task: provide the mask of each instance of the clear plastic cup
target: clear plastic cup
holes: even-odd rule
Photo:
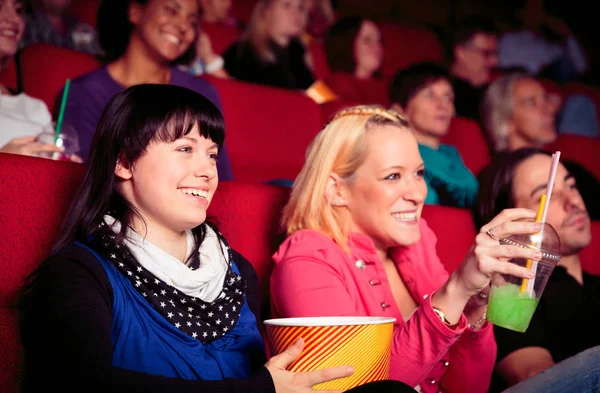
[[[68,124],[63,124],[57,139],[55,130],[56,124],[52,123],[43,128],[41,133],[37,135],[36,142],[41,143],[48,144],[63,148],[63,152],[58,152],[38,153],[38,156],[58,160],[69,160],[72,155],[78,153],[80,149],[78,136],[74,128]]]
[[[506,274],[496,273],[492,279],[492,283],[487,312],[487,320],[496,325],[519,332],[525,332],[528,327],[549,278],[560,259],[560,242],[558,234],[550,224],[542,223],[542,228],[539,233],[531,235],[514,235],[500,240],[500,244],[533,249],[539,248],[542,253],[542,259],[536,262],[520,258],[514,258],[510,262],[525,267],[529,267],[535,272],[535,278],[529,280]]]

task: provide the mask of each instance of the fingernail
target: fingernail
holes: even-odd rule
[[[346,371],[349,375],[354,373],[354,371],[353,367],[347,367]]]
[[[535,223],[534,225],[534,229],[539,231],[541,228],[541,223]]]
[[[530,279],[535,277],[535,274],[533,272],[529,271],[527,274],[527,277]]]
[[[539,260],[542,258],[542,253],[538,251],[537,251],[535,252],[534,253],[534,259]]]

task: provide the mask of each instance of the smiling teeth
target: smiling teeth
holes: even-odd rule
[[[170,34],[166,34],[164,35],[167,40],[177,45],[182,41],[173,35]]]
[[[198,196],[203,198],[207,198],[208,194],[208,191],[195,189],[191,188],[183,188],[178,190],[187,195],[191,195]]]
[[[395,219],[402,221],[412,221],[416,220],[417,216],[417,213],[415,212],[411,212],[413,213],[394,213],[392,214]]]

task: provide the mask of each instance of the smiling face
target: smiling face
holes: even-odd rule
[[[386,251],[391,247],[411,245],[420,240],[419,222],[427,189],[423,176],[424,163],[419,153],[417,142],[410,130],[389,125],[371,127],[367,135],[367,153],[365,161],[349,179],[345,180],[344,197],[351,220],[351,231],[369,235],[373,240],[378,250]]]
[[[0,63],[5,58],[14,56],[18,49],[21,38],[25,27],[24,16],[24,7],[21,1],[15,0],[0,0]]]
[[[194,228],[205,221],[207,209],[218,185],[217,165],[218,145],[212,141],[201,136],[196,125],[188,135],[169,143],[161,142],[151,142],[145,153],[127,169],[117,164],[116,175],[121,178],[120,192],[140,213],[146,223],[155,232],[180,232]],[[136,225],[134,220],[134,229],[141,226]]]
[[[199,10],[197,0],[151,0],[144,6],[133,2],[130,9],[130,20],[135,26],[134,34],[144,43],[149,52],[163,62],[172,62],[185,53],[195,39],[198,26],[198,18]]]
[[[561,252],[563,256],[572,255],[589,245],[591,238],[590,220],[583,200],[577,188],[575,180],[563,165],[559,163],[556,174],[554,186],[551,195],[546,221],[556,229],[561,241]],[[542,195],[545,191],[547,179],[551,164],[551,157],[544,154],[537,154],[522,162],[515,170],[512,190],[515,207],[522,207],[537,210]]]

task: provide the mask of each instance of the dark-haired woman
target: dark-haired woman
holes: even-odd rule
[[[82,158],[87,161],[93,135],[104,108],[110,99],[117,93],[130,86],[145,83],[172,84],[188,88],[202,94],[219,107],[220,103],[216,90],[211,84],[177,69],[174,64],[185,60],[193,49],[197,28],[199,8],[197,0],[105,0],[99,10],[98,27],[101,42],[110,61],[106,66],[75,79],[71,85],[65,115],[65,121],[73,126],[79,134]],[[230,180],[232,175],[226,151],[222,150],[219,159],[218,169],[221,180]]]
[[[210,101],[189,89],[166,85],[144,84],[131,87],[116,95],[107,105],[94,138],[87,174],[63,225],[62,235],[53,248],[52,254],[32,276],[25,292],[22,331],[26,363],[25,392],[55,390],[63,392],[178,392],[302,393],[312,391],[311,385],[352,374],[351,368],[346,366],[307,373],[294,373],[284,370],[302,351],[302,340],[266,363],[263,340],[258,328],[258,287],[256,274],[249,262],[229,247],[216,228],[205,220],[219,180],[215,161],[224,140],[224,122],[219,110]],[[391,381],[360,387],[357,392],[402,392],[399,387],[411,389]]]

